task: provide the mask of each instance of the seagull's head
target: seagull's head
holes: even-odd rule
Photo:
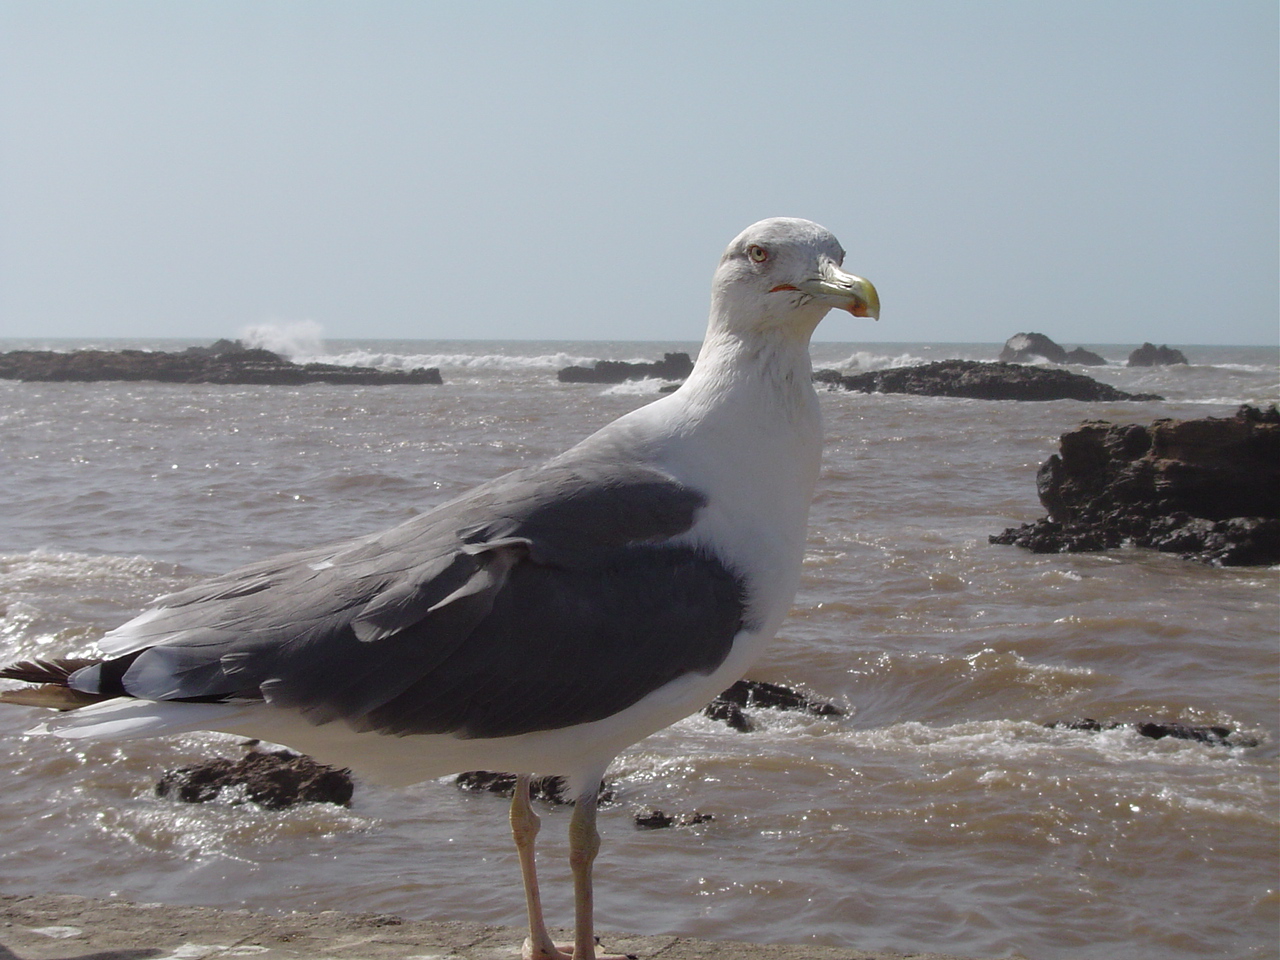
[[[713,316],[732,333],[746,335],[776,330],[807,337],[831,308],[843,309],[858,317],[879,318],[878,294],[871,282],[843,271],[844,250],[830,231],[808,220],[789,218],[771,218],[752,224],[730,243],[722,258],[713,283]]]

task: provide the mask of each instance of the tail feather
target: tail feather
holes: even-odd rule
[[[0,668],[0,678],[16,680],[29,683],[45,683],[65,686],[70,675],[77,670],[101,662],[99,659],[57,658],[22,661]]]
[[[0,691],[0,702],[62,710],[72,710],[111,699],[111,695],[98,695],[74,690],[68,687],[68,677],[77,670],[101,662],[95,659],[59,658],[23,661],[0,668],[0,678],[22,681],[36,686],[12,690]]]

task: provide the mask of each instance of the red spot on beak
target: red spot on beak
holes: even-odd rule
[[[770,292],[791,291],[799,292],[799,288],[793,285],[787,284],[781,284],[771,289]]]

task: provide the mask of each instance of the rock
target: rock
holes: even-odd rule
[[[1025,363],[1041,360],[1056,364],[1105,365],[1107,361],[1099,355],[1081,347],[1068,351],[1047,336],[1039,333],[1017,333],[1006,342],[998,358],[1000,362]]]
[[[631,380],[654,378],[668,380],[684,380],[693,369],[693,363],[687,353],[664,353],[664,360],[651,363],[632,363],[623,361],[603,360],[596,361],[592,367],[573,366],[561,369],[557,374],[559,382],[573,382],[615,384]]]
[[[710,719],[726,723],[729,727],[740,733],[747,733],[755,731],[755,725],[738,704],[723,700],[723,693],[705,707],[702,713]]]
[[[469,771],[456,776],[454,783],[461,789],[471,792],[488,792],[509,798],[515,793],[516,774],[486,771]],[[563,777],[557,776],[532,777],[530,784],[530,798],[558,805],[573,804],[573,799],[565,795],[567,783]],[[613,786],[602,781],[598,795],[600,804],[612,803],[616,792]]]
[[[1077,347],[1067,353],[1065,362],[1069,364],[1097,366],[1106,365],[1107,360],[1098,354],[1081,347]]]
[[[841,716],[845,712],[833,703],[813,699],[787,687],[762,681],[740,680],[717,696],[702,712],[706,717],[724,722],[739,732],[753,732],[755,726],[743,709],[747,707],[768,708],[805,713],[812,716]]]
[[[1140,348],[1134,350],[1128,358],[1127,365],[1131,367],[1143,367],[1159,365],[1188,364],[1188,360],[1181,351],[1164,345],[1158,347],[1146,341]]]
[[[672,816],[659,809],[652,808],[635,814],[633,819],[637,829],[658,829],[676,826],[682,827],[691,826],[716,820],[713,815],[696,812]]]
[[[1060,453],[1049,457],[1037,474],[1037,491],[1049,517],[989,538],[992,543],[1015,544],[1039,553],[1107,550],[1129,543],[1221,565],[1271,564],[1280,562],[1280,412],[1244,406],[1234,417],[1155,421],[1149,426],[1087,422],[1060,438]]]
[[[1066,350],[1047,336],[1039,333],[1017,333],[1006,342],[998,358],[1002,362],[1022,363],[1042,359],[1052,363],[1064,364],[1068,362]]]
[[[1174,722],[1147,721],[1127,723],[1112,721],[1104,723],[1092,718],[1084,718],[1079,720],[1057,721],[1044,724],[1049,728],[1059,728],[1091,732],[1098,732],[1123,728],[1131,728],[1141,736],[1158,740],[1166,737],[1193,741],[1215,746],[1242,747],[1247,748],[1259,746],[1256,738],[1241,736],[1231,728],[1217,725],[1191,725]]]
[[[145,381],[192,383],[289,385],[324,383],[349,385],[442,384],[438,368],[387,371],[373,368],[311,363],[298,365],[266,349],[245,347],[237,341],[219,340],[210,347],[193,347],[181,352],[80,350],[69,352],[39,351],[16,351],[0,354],[0,378],[40,382]]]
[[[320,764],[306,756],[286,751],[267,752],[252,750],[239,760],[218,758],[166,772],[156,786],[156,794],[163,798],[190,803],[204,803],[220,798],[233,804],[251,802],[270,809],[278,809],[302,802],[330,803],[342,806],[350,805],[354,787],[350,771]]]
[[[945,360],[916,366],[894,368],[847,376],[834,371],[824,370],[815,374],[815,380],[853,391],[871,393],[894,393],[992,400],[1050,401],[1067,399],[1085,401],[1147,401],[1164,399],[1154,394],[1130,394],[1081,374],[1063,370],[1000,362],[995,363],[963,360]]]

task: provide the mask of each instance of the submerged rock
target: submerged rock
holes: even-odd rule
[[[1102,402],[1162,400],[1160,396],[1152,394],[1130,394],[1081,374],[1063,370],[1009,363],[956,360],[945,360],[916,366],[894,368],[853,375],[842,375],[837,371],[825,370],[815,373],[815,380],[853,391],[869,393],[893,393],[993,400],[1049,401],[1065,399]]]
[[[803,713],[813,716],[841,716],[845,712],[833,703],[814,699],[804,694],[783,686],[762,681],[740,680],[717,696],[702,712],[711,719],[724,722],[739,732],[751,732],[756,728],[744,708],[769,708]]]
[[[442,384],[438,368],[387,371],[373,368],[314,363],[298,364],[262,348],[245,348],[239,341],[219,340],[209,347],[193,347],[181,352],[129,350],[80,350],[69,352],[41,351],[14,351],[0,354],[0,378],[37,382],[150,381],[176,383],[291,385],[322,383],[351,385]]]
[[[659,829],[673,827],[686,827],[714,821],[715,817],[710,814],[706,814],[695,811],[691,813],[675,815],[670,815],[657,808],[651,808],[634,814],[633,820],[637,829]]]
[[[1275,407],[1265,410],[1244,406],[1231,418],[1156,421],[1149,426],[1091,421],[1060,437],[1060,453],[1050,457],[1037,472],[1037,491],[1049,517],[990,537],[992,543],[1019,545],[1038,553],[1107,550],[1130,543],[1221,565],[1273,564],[1280,561],[1280,415]]]
[[[1130,353],[1127,363],[1129,367],[1144,367],[1160,365],[1188,364],[1188,360],[1180,350],[1163,345],[1157,347],[1151,343],[1147,342]]]
[[[1100,355],[1082,347],[1077,347],[1070,351],[1066,355],[1066,363],[1070,364],[1081,365],[1099,366],[1106,365],[1107,361]]]
[[[513,796],[517,778],[515,774],[487,771],[468,771],[456,776],[454,781],[457,788],[470,792],[487,792],[509,798]],[[530,778],[530,795],[532,799],[559,805],[573,804],[573,798],[566,795],[567,781],[561,776],[544,776]],[[598,794],[600,804],[613,802],[616,790],[613,786],[602,781]]]
[[[693,369],[693,362],[686,352],[664,353],[663,360],[650,363],[634,363],[622,361],[604,360],[596,361],[592,367],[573,366],[561,369],[557,374],[559,382],[574,382],[616,384],[627,381],[654,378],[668,380],[684,380]]]
[[[1259,744],[1255,738],[1241,736],[1229,727],[1214,725],[1192,725],[1175,722],[1142,721],[1138,722],[1099,721],[1090,717],[1077,720],[1046,722],[1045,727],[1095,732],[1125,728],[1131,728],[1141,736],[1157,740],[1167,738],[1189,740],[1215,746],[1244,747],[1255,747]]]
[[[350,771],[320,764],[309,757],[283,750],[271,752],[252,750],[239,760],[217,758],[167,771],[156,785],[157,796],[190,804],[220,800],[234,804],[251,802],[270,809],[277,809],[303,802],[331,803],[342,806],[350,805],[354,787]]]

